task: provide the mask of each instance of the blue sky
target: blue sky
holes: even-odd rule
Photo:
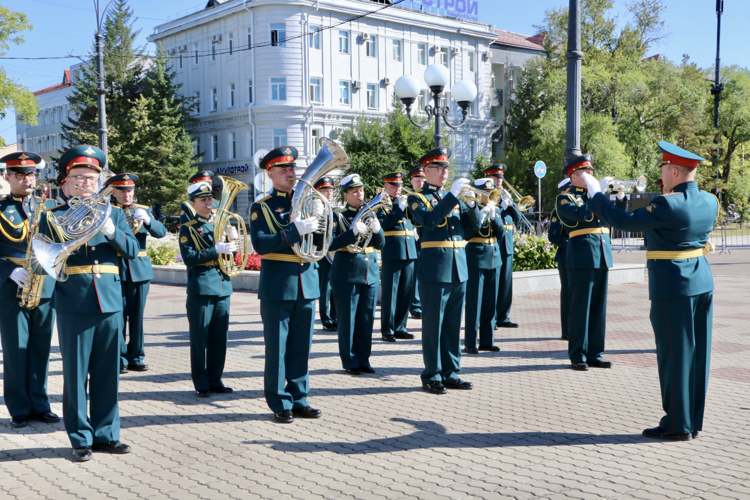
[[[42,57],[86,54],[90,50],[95,29],[95,18],[92,0],[4,0],[2,5],[12,10],[26,12],[35,28],[25,35],[26,43],[8,50],[7,57]],[[674,61],[680,61],[684,53],[702,67],[710,67],[714,65],[716,32],[715,0],[663,0],[668,36],[651,52],[662,54]],[[566,0],[478,0],[480,20],[501,29],[532,35],[535,31],[533,26],[542,22],[545,10],[566,5]],[[750,23],[750,0],[725,0],[722,21],[722,63],[750,67],[750,51],[746,46],[745,30]],[[77,58],[32,61],[24,60],[0,60],[0,64],[12,78],[35,90],[59,83],[64,69],[77,62]],[[201,9],[206,4],[206,0],[130,0],[129,4],[139,18],[135,26],[142,29],[141,42],[161,22]],[[0,120],[0,135],[9,143],[15,142],[15,117],[10,111],[4,120]],[[626,0],[615,0],[615,7],[622,22],[627,21]],[[107,0],[101,0],[103,6]]]

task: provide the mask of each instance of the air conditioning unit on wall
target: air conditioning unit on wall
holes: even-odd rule
[[[356,89],[362,89],[363,87],[363,83],[360,81],[354,81],[353,84],[353,88]]]
[[[364,32],[360,34],[362,40],[365,41],[369,40],[370,35],[366,32]]]
[[[382,80],[383,85],[386,86],[390,85],[391,81],[390,78],[386,77]]]
[[[220,34],[216,35],[213,35],[213,42],[221,42],[222,40],[222,35]]]
[[[461,52],[461,48],[459,47],[454,47],[453,46],[452,51],[454,55],[459,53]]]

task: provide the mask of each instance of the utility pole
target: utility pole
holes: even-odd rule
[[[581,156],[580,143],[581,109],[581,79],[583,54],[581,46],[580,0],[569,0],[568,50],[566,54],[567,62],[567,102],[566,125],[566,149],[564,153],[564,160],[569,160]]]
[[[106,118],[105,97],[106,92],[105,85],[104,46],[102,30],[102,25],[105,13],[114,0],[110,0],[104,10],[100,12],[99,5],[99,0],[94,0],[95,9],[97,20],[97,32],[95,36],[97,65],[98,123],[99,147],[108,159],[107,122]]]
[[[715,73],[715,81],[711,88],[711,92],[714,97],[714,126],[717,130],[715,138],[716,152],[715,160],[717,184],[717,196],[721,205],[722,199],[722,191],[719,187],[718,181],[722,179],[721,172],[719,168],[720,156],[720,142],[721,136],[719,130],[719,108],[721,93],[724,87],[720,80],[720,44],[721,18],[723,11],[724,0],[716,0],[717,26],[716,60]]]

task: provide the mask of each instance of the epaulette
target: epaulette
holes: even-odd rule
[[[343,214],[346,210],[346,208],[336,208],[338,209],[334,209],[334,213],[339,214]]]
[[[0,195],[0,202],[5,201],[8,197],[7,193],[6,195]]]
[[[133,206],[146,210],[147,210],[151,207],[145,205],[135,204],[133,204]]]
[[[45,211],[50,211],[69,205],[66,203],[65,203],[49,208],[45,209]]]
[[[266,201],[272,197],[272,195],[270,195],[258,200],[257,200],[253,203],[262,203]]]
[[[197,223],[197,220],[193,219],[181,225],[185,226],[189,226],[188,227],[193,225]]]

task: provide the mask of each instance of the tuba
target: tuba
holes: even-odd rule
[[[29,200],[30,208],[32,212],[32,216],[29,223],[26,254],[23,263],[23,268],[31,275],[31,279],[28,285],[18,288],[16,297],[20,299],[19,304],[22,308],[31,309],[36,308],[40,302],[45,276],[34,273],[33,260],[34,256],[32,243],[34,235],[38,234],[40,220],[45,208],[45,204],[50,190],[45,186],[41,199],[37,200],[33,192]]]
[[[352,223],[361,222],[365,224],[366,228],[365,232],[360,232],[357,236],[358,238],[356,242],[347,246],[348,252],[360,254],[364,253],[372,238],[373,233],[369,226],[369,222],[376,217],[376,211],[381,208],[392,209],[392,202],[390,196],[382,190],[369,202],[363,205],[352,221]]]
[[[321,138],[319,143],[322,147],[303,175],[297,179],[304,187],[296,189],[291,201],[291,211],[289,219],[291,221],[313,217],[313,205],[316,200],[324,204],[324,213],[320,216],[325,226],[322,232],[322,242],[315,243],[315,234],[320,236],[321,232],[313,232],[302,237],[302,241],[291,246],[296,256],[307,262],[315,262],[326,256],[332,240],[333,222],[333,209],[327,199],[314,188],[314,184],[321,178],[336,169],[346,170],[349,166],[349,158],[341,146],[334,141],[326,138]]]
[[[68,200],[69,210],[60,216],[50,220],[52,226],[61,237],[63,243],[56,243],[45,236],[40,234],[35,234],[32,239],[33,252],[39,263],[46,272],[56,280],[62,282],[67,280],[66,262],[68,257],[95,236],[103,227],[110,215],[112,209],[110,198],[113,188],[109,186],[96,192],[89,191],[81,186],[76,186],[80,189],[89,192],[90,196],[86,198],[74,197]],[[100,177],[100,187],[103,183],[102,179],[110,178],[113,174],[106,166]]]
[[[231,277],[239,275],[245,268],[249,255],[248,237],[245,223],[242,217],[228,210],[239,192],[248,189],[247,185],[233,178],[218,176],[223,183],[221,200],[216,211],[216,219],[214,223],[214,243],[235,241],[238,247],[238,252],[241,256],[241,263],[237,264],[233,255],[219,254],[218,261],[221,271]],[[229,232],[230,224],[234,221],[237,226],[238,235],[237,239],[232,239]]]

